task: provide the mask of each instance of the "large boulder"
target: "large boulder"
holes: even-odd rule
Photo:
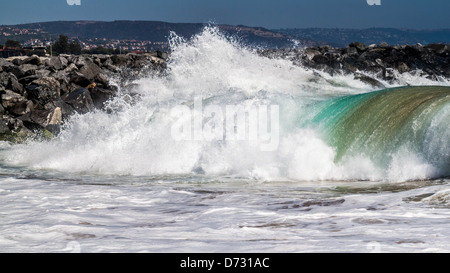
[[[116,93],[114,90],[106,89],[98,87],[94,87],[90,89],[91,98],[96,109],[103,109],[105,105],[106,102],[113,98]]]
[[[23,94],[23,87],[22,85],[14,74],[5,72],[1,72],[3,73],[0,73],[0,86],[2,86],[6,89],[9,89],[19,94]]]
[[[0,68],[6,67],[9,66],[13,66],[15,65],[11,62],[5,59],[0,58]]]
[[[3,62],[1,63],[2,71],[5,72],[11,73],[13,74],[18,78],[24,77],[25,73],[20,67],[15,65],[10,62]]]
[[[101,86],[101,87],[105,88],[109,87],[110,83],[108,76],[107,76],[103,73],[99,73],[94,79],[96,84]]]
[[[21,65],[20,66],[20,70],[21,68],[24,73],[23,77],[34,75],[36,74],[36,70],[38,70],[38,66],[37,65],[29,64],[23,64]]]
[[[75,71],[71,73],[70,72],[69,78],[71,83],[72,83],[84,88],[92,84],[92,81],[83,74],[79,72]]]
[[[70,60],[70,62],[71,62],[77,66],[77,68],[79,68],[83,67],[86,63],[86,58],[82,56],[74,56],[68,60]]]
[[[21,142],[25,140],[26,138],[32,134],[31,131],[26,128],[23,123],[20,119],[5,115],[1,115],[3,116],[0,116],[0,140],[5,141],[17,142]]]
[[[10,90],[2,90],[4,91],[0,91],[1,97],[1,102],[2,106],[8,113],[13,115],[16,116],[20,116],[30,112],[33,110],[33,103],[22,96]]]
[[[68,93],[64,95],[61,97],[64,102],[69,105],[78,113],[83,114],[87,113],[91,111],[95,108],[94,105],[91,95],[88,89],[89,88],[82,88],[72,92]]]
[[[29,98],[35,101],[41,105],[45,105],[47,103],[57,99],[60,97],[60,84],[55,78],[49,77],[43,77],[33,81],[30,85],[26,86],[26,90]]]
[[[368,46],[362,43],[358,42],[354,42],[350,44],[349,43],[349,47],[352,47],[357,49],[358,51],[363,52],[367,50],[368,48]]]
[[[27,58],[22,61],[22,64],[29,64],[36,65],[38,66],[43,64],[43,63],[42,59],[38,56],[37,55],[33,55],[33,56]]]
[[[121,54],[123,55],[113,55],[111,58],[112,61],[114,66],[122,67],[127,66],[131,63],[131,57],[129,55],[125,55]]]
[[[304,58],[309,61],[312,61],[315,56],[320,55],[321,55],[321,52],[315,49],[311,48],[308,48],[304,50]]]
[[[93,81],[102,71],[100,67],[94,63],[89,61],[87,61],[86,64],[79,69],[79,73],[86,77],[88,80]]]
[[[444,54],[448,49],[449,48],[448,45],[444,44],[430,44],[425,47],[425,48],[429,49],[438,54]]]
[[[46,66],[54,71],[58,71],[63,69],[67,67],[68,63],[67,59],[63,57],[59,56],[53,56],[45,61]]]
[[[36,74],[34,75],[32,75],[20,78],[19,80],[19,84],[20,83],[24,86],[31,84],[32,82],[43,77],[42,75]]]

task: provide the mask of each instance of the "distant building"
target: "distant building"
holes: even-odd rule
[[[4,46],[1,50],[0,48],[0,57],[3,58],[7,58],[17,56],[22,56],[26,55],[26,51],[25,50],[20,48],[16,48],[8,47]]]
[[[6,58],[18,56],[25,56],[33,54],[39,54],[37,55],[46,54],[46,47],[44,46],[36,46],[20,48],[6,47],[4,46],[0,51],[0,57],[2,58]]]
[[[131,53],[138,54],[144,54],[148,52],[145,50],[134,50],[136,51],[132,51]]]

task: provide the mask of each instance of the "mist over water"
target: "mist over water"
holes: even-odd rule
[[[403,134],[398,136],[399,144],[392,150],[377,146],[365,151],[363,145],[347,154],[330,136],[329,129],[340,122],[336,120],[324,127],[308,122],[315,116],[318,103],[326,103],[343,96],[363,94],[375,91],[371,86],[354,79],[351,75],[333,76],[294,65],[288,60],[263,58],[253,50],[222,34],[215,27],[208,27],[187,42],[174,34],[170,38],[172,51],[166,76],[145,75],[136,81],[133,89],[123,89],[120,94],[109,103],[110,112],[96,111],[71,118],[62,133],[55,139],[45,142],[34,142],[6,147],[0,152],[5,164],[36,169],[66,172],[106,175],[154,176],[163,175],[203,175],[209,177],[238,177],[252,180],[273,181],[362,180],[390,180],[401,181],[434,178],[449,174],[449,146],[445,139],[450,133],[447,127],[449,116],[448,89],[439,109],[434,111],[431,106],[422,111],[432,111],[424,125],[413,118],[408,124],[422,128],[423,136],[420,150],[408,150],[409,135]],[[274,105],[279,107],[279,132],[276,149],[266,152],[259,148],[268,141],[259,139],[252,141],[246,139],[237,141],[221,140],[175,140],[173,134],[173,125],[182,118],[185,113],[174,114],[173,109],[179,106],[190,107],[192,116],[203,117],[203,126],[209,121],[202,111],[209,106],[225,107],[230,105],[248,108]],[[447,85],[446,81],[437,83],[408,74],[398,75],[398,85]],[[367,132],[363,121],[359,127],[348,133],[355,136],[371,138],[371,132]],[[346,106],[342,106],[326,118],[337,118]],[[382,149],[383,156],[374,158],[371,153]],[[195,108],[195,100],[200,100],[203,108]],[[403,107],[400,102],[394,107]]]

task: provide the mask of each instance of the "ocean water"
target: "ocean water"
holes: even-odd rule
[[[446,79],[430,80],[420,76],[420,72],[396,75],[398,80],[393,83],[383,82],[389,89],[378,90],[348,75],[334,76],[297,66],[286,60],[264,58],[232,38],[223,36],[215,27],[209,27],[189,40],[184,40],[174,34],[170,37],[172,51],[166,75],[143,74],[109,102],[106,110],[71,117],[60,135],[49,141],[32,141],[22,144],[0,143],[0,252],[450,252],[450,144],[450,82]]]

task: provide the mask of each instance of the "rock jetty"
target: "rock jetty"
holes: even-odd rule
[[[37,137],[48,138],[59,132],[60,127],[66,119],[75,113],[83,114],[96,109],[102,109],[105,102],[115,95],[118,89],[116,85],[111,84],[111,79],[129,78],[134,73],[147,69],[158,71],[163,71],[166,65],[167,53],[159,52],[144,54],[106,55],[64,55],[49,57],[18,57],[10,59],[0,59],[0,140],[9,141],[21,141],[31,137]]]
[[[379,45],[367,45],[356,42],[350,44],[345,48],[334,48],[330,46],[322,46],[299,49],[263,50],[258,53],[269,58],[282,58],[291,60],[294,64],[317,70],[323,71],[332,75],[339,74],[352,74],[356,78],[366,82],[374,86],[383,88],[383,84],[377,79],[381,79],[388,82],[395,82],[397,73],[416,72],[419,76],[428,78],[433,80],[437,80],[441,77],[450,78],[450,46],[445,44],[432,44],[425,46],[420,44],[399,46],[383,43]]]

